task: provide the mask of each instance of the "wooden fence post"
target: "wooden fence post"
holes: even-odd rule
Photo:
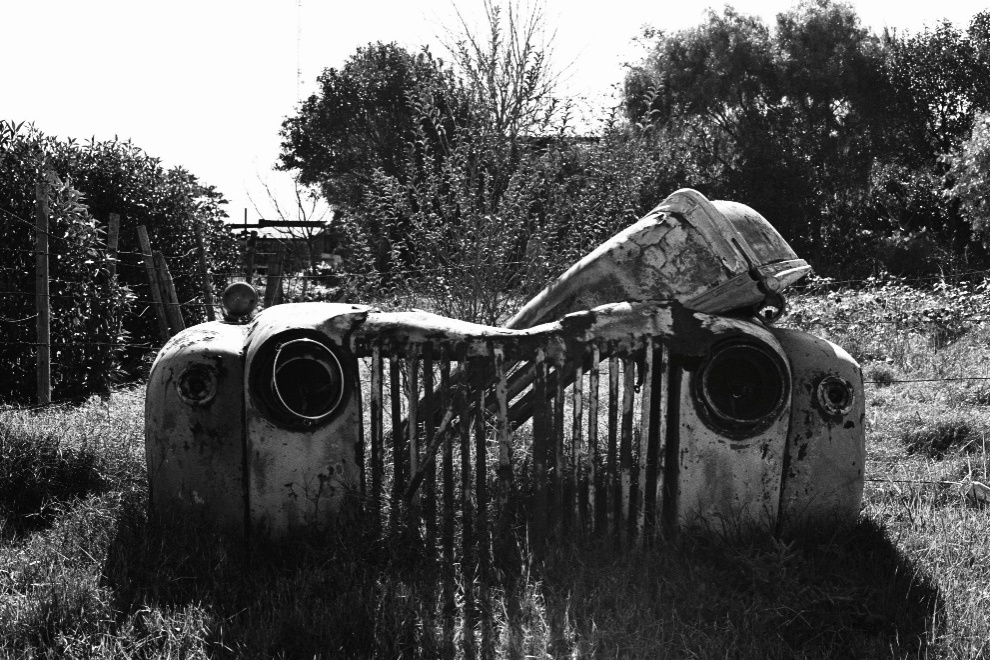
[[[51,402],[50,301],[49,276],[49,188],[47,182],[37,182],[36,187],[36,273],[37,349],[37,404],[46,405]]]
[[[197,220],[194,224],[198,255],[201,272],[203,292],[207,318],[210,321],[216,321],[215,301],[214,297],[212,277],[208,267],[202,223]]]
[[[276,304],[281,289],[282,279],[281,274],[287,246],[283,243],[279,243],[275,253],[271,257],[269,262],[264,301],[264,308],[268,308]]]
[[[166,261],[161,251],[156,250],[152,252],[161,291],[166,317],[171,330],[171,335],[179,334],[185,328],[177,295]]]
[[[161,293],[149,239],[145,226],[141,225],[137,229],[141,250],[149,280],[149,287],[154,304],[158,323],[159,333],[163,343],[168,340],[170,336]]]

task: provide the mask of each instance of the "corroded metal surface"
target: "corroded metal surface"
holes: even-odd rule
[[[711,202],[698,192],[684,188],[674,193],[641,220],[604,243],[573,266],[528,303],[505,324],[510,328],[525,328],[556,319],[570,312],[621,301],[676,300],[693,310],[716,313],[752,306],[765,298],[767,286],[780,290],[810,271],[808,264],[797,256],[763,217],[744,205],[727,202]]]
[[[781,489],[781,479],[790,414],[790,396],[788,392],[763,430],[734,437],[724,430],[712,428],[712,422],[707,419],[698,396],[699,367],[694,369],[685,368],[680,375],[679,400],[679,426],[676,509],[679,526],[699,527],[721,533],[728,533],[755,524],[771,530],[777,519]],[[752,324],[747,335],[775,352],[786,366],[786,355],[775,337],[764,328]]]
[[[548,359],[568,358],[571,348],[596,340],[611,342],[616,351],[626,351],[641,346],[644,336],[664,337],[675,351],[687,355],[703,355],[716,335],[747,332],[753,323],[729,317],[724,317],[689,311],[676,301],[610,302],[594,309],[571,313],[556,321],[521,329],[502,328],[449,320],[427,312],[368,313],[366,319],[351,331],[349,346],[357,356],[371,355],[372,346],[379,345],[392,355],[405,356],[416,347],[429,343],[465,351],[467,357],[491,356],[494,342],[501,346],[507,360],[515,361],[535,353],[537,347],[544,348]]]
[[[781,496],[781,523],[784,532],[798,532],[808,529],[825,529],[854,522],[859,514],[864,484],[865,444],[865,401],[862,375],[859,366],[842,348],[823,339],[796,330],[772,329],[787,353],[793,372],[793,397]]]
[[[241,357],[246,335],[245,327],[212,322],[186,329],[173,337],[162,349],[152,367],[147,386],[145,415],[146,453],[152,509],[164,516],[175,515],[211,523],[234,533],[243,533],[245,511],[242,439],[244,377]],[[213,379],[212,386],[203,379]],[[214,390],[207,395],[206,387]]]
[[[357,461],[360,410],[356,393],[358,386],[356,365],[346,350],[346,339],[367,314],[367,307],[327,303],[278,305],[262,312],[250,326],[245,357],[245,418],[244,439],[246,451],[247,497],[252,535],[280,536],[294,529],[324,527],[332,518],[348,493],[357,494],[361,468]],[[338,357],[345,363],[346,392],[344,402],[331,420],[311,428],[291,426],[274,420],[259,394],[259,378],[264,376],[263,360],[266,352],[289,333],[310,332],[341,352]]]

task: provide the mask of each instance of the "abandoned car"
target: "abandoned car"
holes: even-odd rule
[[[865,449],[863,384],[859,365],[840,347],[807,333],[772,325],[784,310],[783,291],[811,270],[762,216],[743,204],[708,200],[695,190],[677,190],[649,214],[590,253],[537,295],[502,327],[473,324],[419,311],[383,312],[364,305],[316,302],[278,305],[256,313],[257,295],[248,283],[233,283],[223,295],[224,320],[196,325],[176,335],[161,349],[147,385],[146,449],[153,510],[182,515],[251,537],[277,538],[298,529],[325,528],[346,508],[387,520],[407,508],[427,517],[445,514],[437,499],[456,501],[462,513],[493,518],[516,496],[526,501],[527,523],[537,530],[562,518],[589,528],[608,526],[639,536],[693,526],[724,530],[752,524],[783,532],[848,524],[858,516],[863,489]]]

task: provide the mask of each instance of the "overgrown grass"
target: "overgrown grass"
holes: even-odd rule
[[[757,535],[717,540],[686,536],[643,549],[618,552],[607,540],[560,541],[539,556],[523,549],[500,563],[493,578],[492,657],[715,658],[986,657],[990,649],[990,513],[968,490],[974,482],[990,482],[985,442],[990,425],[990,381],[930,380],[984,374],[990,332],[974,322],[949,340],[932,340],[934,331],[920,323],[878,341],[868,326],[869,291],[840,293],[848,308],[841,318],[835,298],[818,294],[799,298],[790,323],[829,336],[857,351],[867,377],[868,479],[862,518],[854,528],[828,538],[789,540]],[[459,631],[465,591],[456,592],[454,620],[448,624],[438,585],[442,567],[408,533],[380,539],[359,520],[348,521],[332,534],[294,539],[281,547],[247,550],[238,543],[198,529],[167,527],[148,517],[143,456],[143,395],[136,389],[74,408],[3,412],[0,421],[0,657],[79,658],[381,658],[464,656]],[[940,303],[941,291],[902,297],[905,312]]]

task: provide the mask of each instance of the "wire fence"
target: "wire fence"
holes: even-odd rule
[[[814,332],[818,327],[890,327],[895,334],[906,331],[918,332],[920,326],[928,325],[936,329],[943,321],[939,319],[871,318],[855,318],[803,319],[797,327]],[[340,282],[363,275],[343,268],[320,274],[298,272],[279,275],[274,280],[280,291],[279,301],[296,301],[301,299],[308,288],[311,295],[317,287],[326,285],[329,280]],[[128,302],[138,315],[145,315],[162,304],[151,295],[151,284],[138,282],[130,285],[131,295]],[[113,342],[96,342],[88,340],[61,340],[53,337],[52,346],[65,348],[73,345],[110,346],[117,348],[139,348],[154,352],[161,348],[161,343],[125,341]],[[933,378],[907,378],[864,381],[869,385],[887,385],[891,383],[911,383],[990,380],[988,376],[982,373]],[[131,273],[131,282],[146,273],[145,255],[139,252],[119,251],[116,264],[117,268]],[[0,298],[30,300],[37,297],[37,292],[19,288],[4,288],[5,273],[23,273],[22,269],[0,265]],[[813,295],[820,295],[826,290],[841,291],[843,287],[875,287],[879,281],[872,279],[835,281],[815,282]],[[205,274],[197,269],[169,268],[174,281],[199,281]],[[990,307],[985,314],[957,314],[951,320],[955,323],[983,325],[990,321]],[[182,310],[203,310],[208,307],[218,308],[218,304],[210,305],[199,296],[174,302]],[[13,319],[0,313],[0,329],[14,325],[30,326],[37,319],[34,314]],[[211,277],[221,281],[245,281],[243,270],[209,271]],[[50,284],[83,289],[91,286],[93,282],[63,278],[51,278]],[[21,253],[34,257],[39,253],[29,250],[0,247],[0,263],[7,263],[6,254]],[[913,278],[897,280],[907,286],[925,285],[940,280],[933,278]],[[47,296],[54,301],[71,301],[79,299],[79,293],[52,293]],[[38,346],[39,342],[8,338],[4,341],[7,345]],[[990,271],[976,270],[960,274],[972,278],[988,278]],[[267,283],[265,276],[256,274],[252,281],[264,292]],[[109,301],[113,296],[87,295],[89,301]],[[398,277],[422,275],[420,271],[399,272]],[[256,253],[256,257],[275,257],[277,252]],[[517,264],[507,263],[499,267],[510,268]],[[52,249],[49,254],[58,254],[58,249]]]
[[[275,260],[285,256],[283,251],[252,251],[251,258],[257,265],[250,274],[241,269],[213,271],[177,266],[178,260],[166,266],[170,278],[188,291],[209,277],[219,281],[242,281],[249,278],[263,290],[274,284],[280,291],[279,302],[319,298],[320,292],[332,299],[335,286],[366,274],[339,267],[329,267],[318,273],[301,271],[284,273]],[[166,301],[156,293],[147,262],[150,255],[146,251],[114,250],[113,266],[126,276],[130,288],[128,303],[136,317],[162,313],[170,305],[191,318],[202,318],[207,310],[214,311],[218,305],[207,303],[205,294]],[[55,257],[78,248],[73,237],[42,230],[34,222],[0,206],[0,217],[47,235],[49,246],[46,251],[0,245],[0,299],[6,301],[19,300],[23,303],[39,296],[38,291],[11,285],[16,281],[26,282],[26,271],[38,256]],[[944,318],[927,319],[915,313],[911,318],[886,318],[865,311],[855,318],[831,317],[827,319],[805,318],[792,325],[801,329],[835,334],[836,329],[873,331],[873,343],[890,342],[892,336],[905,334],[924,335],[929,327],[935,335],[947,322]],[[164,341],[95,341],[91,339],[53,337],[48,343],[23,337],[37,319],[37,314],[8,315],[0,312],[0,328],[7,346],[37,347],[48,345],[56,352],[74,347],[93,346],[142,350],[152,354],[160,349]],[[75,302],[111,302],[115,297],[100,292],[78,293],[93,288],[93,281],[62,276],[50,278],[48,284],[56,289],[46,294],[48,301]],[[927,276],[897,279],[898,284],[909,287],[930,288],[934,285],[955,286],[965,282],[982,282],[990,280],[990,271],[974,269],[953,273],[949,276]],[[824,295],[849,289],[866,289],[883,285],[883,278],[838,280],[816,279],[809,285],[795,289],[798,295]],[[896,383],[926,383],[990,380],[986,373],[959,373],[948,376],[866,379],[869,386],[884,386]],[[982,309],[966,313],[953,313],[950,320],[957,328],[981,326],[990,321],[989,305],[984,314]],[[397,279],[420,277],[422,271],[397,269],[390,274]],[[505,262],[486,266],[506,270],[527,265],[523,262]],[[451,270],[478,268],[474,265],[444,264],[444,269]],[[231,261],[248,262],[247,254]],[[269,279],[269,268],[278,274]],[[887,328],[886,335],[876,328]]]

